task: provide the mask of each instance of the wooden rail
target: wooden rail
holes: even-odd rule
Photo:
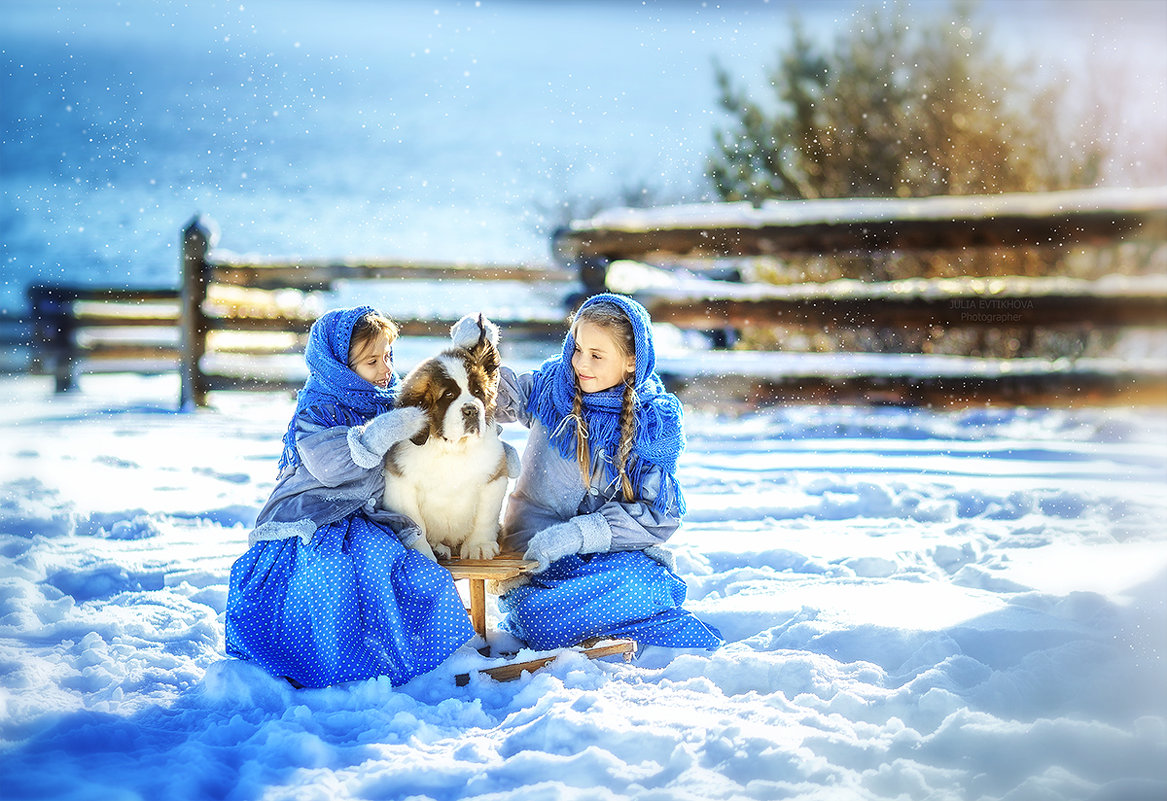
[[[67,391],[75,386],[76,376],[83,360],[109,363],[117,361],[134,362],[137,372],[173,371],[179,362],[179,344],[175,329],[179,319],[179,291],[172,289],[97,289],[84,287],[33,285],[28,291],[32,324],[30,372],[54,376],[56,391]],[[133,339],[84,342],[80,338],[83,333],[95,329],[132,329],[139,331]],[[142,328],[161,329],[153,342],[143,339]]]
[[[1049,277],[1015,277],[1001,278],[951,279],[913,279],[876,283],[849,280],[782,286],[710,283],[698,288],[646,288],[635,293],[656,320],[687,328],[747,327],[769,323],[811,325],[823,328],[851,328],[859,325],[921,327],[956,325],[997,328],[1005,326],[1074,326],[1086,321],[1098,327],[1157,327],[1167,322],[1167,281],[1152,277],[1096,281]]]
[[[277,292],[292,289],[302,293],[331,289],[342,280],[563,281],[568,275],[561,269],[514,265],[390,261],[366,263],[306,260],[268,263],[211,260],[209,229],[196,217],[182,232],[180,289],[135,290],[36,285],[28,290],[32,324],[30,371],[54,376],[58,391],[72,389],[80,370],[120,367],[138,372],[179,370],[181,378],[180,404],[185,407],[205,405],[209,391],[223,389],[294,389],[303,378],[277,369],[260,369],[260,358],[251,361],[241,375],[224,374],[207,365],[210,356],[263,357],[302,352],[304,337],[318,313],[309,306],[282,303]],[[560,336],[562,320],[507,320],[499,314],[511,338]],[[444,336],[457,318],[452,308],[448,318],[398,319],[404,334],[415,336]],[[262,335],[284,335],[275,343]]]
[[[556,234],[555,249],[568,262],[634,259],[663,255],[711,257],[810,254],[856,251],[910,250],[1081,243],[1098,245],[1133,236],[1159,241],[1167,240],[1167,187],[1141,189],[1103,189],[1042,193],[910,198],[773,201],[756,208],[745,202],[652,209],[620,209],[574,223]]]
[[[180,373],[180,406],[205,406],[209,391],[233,389],[251,390],[294,389],[302,384],[303,375],[267,363],[269,357],[302,353],[305,336],[319,313],[307,300],[309,293],[334,289],[340,281],[499,281],[564,283],[573,275],[553,266],[396,261],[364,262],[298,260],[264,263],[251,260],[216,260],[211,257],[211,235],[206,224],[196,217],[181,231],[180,288],[152,289],[109,289],[51,285],[32,286],[28,292],[31,319],[30,372],[54,376],[57,391],[73,389],[80,371],[100,369]],[[505,311],[484,309],[506,327],[508,341],[561,337],[563,309],[544,319],[509,319]],[[462,310],[450,308],[448,314],[425,317],[394,316],[404,335],[445,337]],[[243,359],[242,370],[231,373],[214,367],[225,356]],[[286,302],[287,290],[293,290],[293,302]]]
[[[985,196],[953,196],[913,199],[848,199],[770,202],[758,208],[745,204],[714,204],[651,209],[614,209],[574,223],[555,234],[554,250],[578,271],[589,295],[608,289],[610,265],[623,258],[658,264],[680,264],[708,275],[712,269],[731,272],[725,260],[856,252],[954,250],[977,247],[1101,247],[1136,241],[1149,252],[1167,245],[1167,187]],[[1014,329],[1167,329],[1167,276],[1159,274],[1094,281],[1016,276],[966,279],[914,279],[876,283],[850,280],[782,286],[709,280],[658,280],[629,291],[647,307],[655,321],[710,332],[796,325],[824,331],[860,328],[925,331],[936,328]],[[1127,364],[1081,362],[1015,369],[1010,361],[968,359],[930,375],[932,355],[916,355],[909,371],[889,359],[839,371],[825,364],[822,357],[807,353],[801,360],[816,367],[813,375],[794,368],[791,354],[692,353],[682,358],[658,360],[658,368],[672,389],[691,390],[693,398],[733,396],[750,404],[778,400],[826,402],[853,400],[941,404],[992,402],[1029,403],[1167,402],[1167,369],[1163,359]],[[838,354],[834,361],[846,363],[848,354]]]
[[[244,261],[218,262],[210,260],[210,236],[206,226],[195,217],[182,232],[182,334],[180,407],[205,406],[209,391],[224,389],[257,389],[290,388],[302,383],[284,376],[226,375],[209,370],[205,364],[210,348],[210,335],[217,332],[306,334],[317,314],[301,308],[282,306],[269,291],[294,289],[306,292],[328,290],[343,280],[565,282],[573,275],[556,267],[415,261],[379,262],[298,261],[265,263]],[[510,319],[494,313],[497,322],[507,330],[508,340],[561,336],[563,319]],[[462,310],[451,308],[448,316],[424,319],[395,317],[404,335],[445,337]],[[236,346],[233,353],[270,353],[270,347],[251,351],[245,346]]]

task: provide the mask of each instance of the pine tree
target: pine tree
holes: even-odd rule
[[[732,122],[715,132],[715,148],[707,169],[713,185],[721,199],[760,202],[769,198],[902,197],[1051,190],[1095,185],[1104,154],[1101,142],[1071,144],[1060,140],[1066,108],[1064,86],[1039,83],[1032,68],[1008,63],[993,50],[988,31],[979,30],[968,2],[955,2],[949,15],[924,18],[909,14],[905,5],[871,11],[826,49],[813,42],[795,20],[790,45],[766,76],[775,101],[769,110],[736,85],[724,68],[716,68],[720,105]]]

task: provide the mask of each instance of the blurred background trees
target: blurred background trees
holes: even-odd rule
[[[774,100],[770,110],[735,83],[725,69],[717,67],[719,103],[731,122],[718,130],[708,173],[720,199],[759,202],[773,198],[903,197],[1036,191],[1087,187],[1096,184],[1106,151],[1101,140],[1070,137],[1081,129],[1068,119],[1067,84],[1041,83],[1032,68],[1007,62],[994,50],[989,34],[973,21],[971,4],[958,1],[949,14],[924,17],[902,6],[875,8],[825,49],[811,40],[795,20],[790,46],[765,76]]]

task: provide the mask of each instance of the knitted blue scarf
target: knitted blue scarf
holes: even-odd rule
[[[661,469],[665,475],[660,493],[652,505],[662,513],[685,513],[685,500],[676,479],[677,460],[685,445],[682,408],[677,398],[666,391],[655,369],[655,357],[649,313],[640,303],[623,296],[606,293],[588,298],[580,310],[598,302],[609,302],[619,307],[631,322],[635,340],[635,412],[636,428],[633,449],[625,469],[637,495],[643,478],[650,465]],[[577,384],[571,362],[575,347],[574,337],[569,330],[561,354],[547,360],[533,373],[533,387],[526,408],[549,430],[551,443],[565,459],[576,459],[576,426],[571,417]],[[595,465],[597,451],[602,447],[609,458],[605,463],[607,480],[618,480],[618,470],[610,460],[616,454],[620,439],[620,414],[624,389],[619,385],[608,390],[583,395],[582,412],[587,427],[589,452]]]
[[[348,366],[349,347],[353,330],[360,318],[377,311],[369,305],[329,311],[316,320],[311,327],[305,353],[309,375],[302,389],[298,392],[296,409],[283,439],[284,447],[279,466],[280,470],[289,465],[296,466],[301,462],[295,446],[296,420],[302,412],[328,405],[353,413],[362,423],[392,408],[398,376],[391,371],[388,388],[381,388],[361,377]]]

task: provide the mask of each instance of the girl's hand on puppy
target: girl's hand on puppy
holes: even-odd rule
[[[488,340],[497,347],[499,342],[499,327],[481,314],[470,314],[463,317],[451,327],[451,340],[456,347],[471,348],[477,343],[482,332],[479,326],[480,318]]]
[[[360,437],[362,444],[371,452],[382,456],[396,443],[420,433],[426,425],[428,417],[427,413],[418,407],[407,406],[397,408],[379,415],[365,425]]]

